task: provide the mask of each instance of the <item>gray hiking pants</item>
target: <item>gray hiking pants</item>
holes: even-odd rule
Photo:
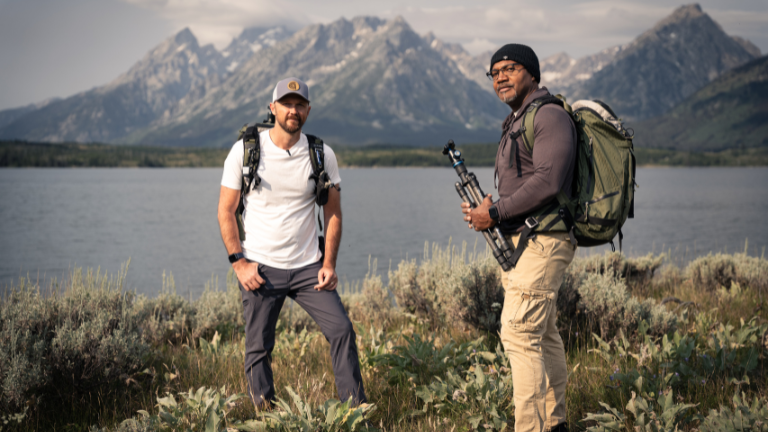
[[[275,393],[271,363],[271,356],[275,343],[275,330],[279,314],[287,296],[300,305],[315,321],[330,344],[332,362],[339,399],[344,401],[350,398],[357,404],[366,402],[360,370],[356,342],[356,334],[336,291],[316,291],[313,287],[318,284],[318,273],[322,266],[321,261],[302,268],[289,270],[279,269],[259,264],[259,274],[267,283],[255,291],[246,291],[241,284],[240,288],[244,309],[246,341],[245,352],[245,371],[249,384],[251,397],[256,405],[270,404],[274,399]]]

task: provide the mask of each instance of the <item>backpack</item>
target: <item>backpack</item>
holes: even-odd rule
[[[274,117],[270,115],[263,123],[250,126],[246,124],[239,130],[238,141],[242,139],[244,147],[241,191],[239,203],[236,213],[236,218],[241,242],[245,240],[245,233],[243,217],[245,194],[259,186],[261,180],[257,173],[260,157],[260,140],[259,133],[274,126]],[[309,157],[313,172],[309,178],[314,180],[316,185],[315,198],[315,203],[322,208],[328,202],[328,190],[334,185],[324,167],[324,155],[323,140],[313,135],[306,134],[309,145]],[[324,253],[324,238],[320,235],[320,250]],[[318,221],[321,231],[324,229],[318,213]]]
[[[522,124],[519,130],[511,135],[516,144],[516,137],[522,136],[525,147],[532,154],[534,143],[534,120],[536,113],[542,106],[552,103],[563,107],[574,123],[577,133],[576,165],[573,182],[573,198],[568,198],[564,191],[560,191],[555,202],[536,211],[527,218],[521,236],[520,245],[515,252],[518,258],[525,246],[524,239],[530,238],[535,232],[566,231],[574,245],[590,247],[610,243],[615,251],[613,240],[618,233],[620,250],[623,237],[621,229],[627,218],[634,218],[635,158],[633,151],[632,133],[626,129],[611,108],[599,101],[580,100],[569,106],[561,95],[544,97],[534,100],[523,114]]]

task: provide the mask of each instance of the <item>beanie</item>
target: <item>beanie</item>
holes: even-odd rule
[[[514,61],[524,66],[527,71],[540,83],[540,70],[538,57],[530,47],[520,44],[507,44],[502,47],[493,55],[489,69],[492,69],[493,65],[499,61],[508,60]]]

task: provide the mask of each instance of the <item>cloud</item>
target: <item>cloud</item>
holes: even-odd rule
[[[488,39],[482,38],[476,38],[468,42],[463,43],[463,47],[469,52],[474,55],[483,52],[496,49],[499,47],[498,43],[493,42]]]
[[[298,5],[287,2],[280,2],[260,0],[122,0],[128,3],[144,8],[153,10],[165,19],[171,22],[177,30],[188,26],[202,44],[212,43],[218,48],[223,48],[246,27],[257,26],[269,26],[285,25],[291,28],[299,28],[311,23],[310,19]]]
[[[459,0],[391,0],[383,4],[379,2],[339,0],[283,0],[279,2],[260,0],[121,0],[155,11],[179,29],[188,25],[202,43],[212,42],[218,47],[223,47],[245,27],[254,25],[267,26],[283,24],[295,29],[311,23],[327,23],[342,17],[350,18],[360,15],[371,15],[389,19],[401,15],[420,35],[431,31],[438,37],[448,42],[460,43],[473,54],[510,42],[528,43],[543,57],[564,51],[575,57],[591,54],[614,45],[627,43],[684,3],[670,4],[668,0],[594,0],[581,2],[569,0],[542,0],[535,2],[520,0],[485,0],[471,3]],[[735,0],[724,6],[716,0],[701,0],[704,10],[721,22],[726,30],[752,39],[765,50],[768,39],[765,30],[768,8],[753,0]]]

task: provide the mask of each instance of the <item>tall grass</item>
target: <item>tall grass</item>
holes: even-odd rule
[[[244,347],[242,305],[235,277],[230,274],[223,288],[213,279],[199,299],[191,302],[176,294],[173,277],[165,277],[163,291],[154,299],[123,290],[125,270],[112,277],[93,270],[75,270],[66,281],[44,288],[23,277],[3,297],[0,304],[0,430],[7,430],[270,430],[363,430],[410,431],[513,430],[514,418],[512,378],[497,335],[503,295],[500,270],[490,255],[460,247],[426,246],[423,259],[400,262],[390,273],[386,287],[372,262],[367,277],[342,299],[356,328],[363,379],[371,406],[353,407],[337,403],[328,345],[308,315],[297,306],[283,308],[278,323],[278,335],[272,363],[281,410],[269,413],[255,411],[248,397],[243,367]],[[567,389],[568,421],[572,430],[718,430],[742,418],[759,428],[768,421],[767,303],[768,261],[743,254],[709,255],[679,268],[664,254],[629,259],[614,252],[573,261],[558,294],[558,322],[566,346],[570,380]]]

